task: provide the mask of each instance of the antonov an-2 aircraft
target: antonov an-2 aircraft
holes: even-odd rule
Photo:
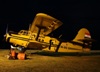
[[[59,20],[47,14],[43,13],[37,13],[30,27],[29,26],[29,30],[22,30],[17,33],[11,32],[7,32],[5,35],[6,41],[12,44],[13,46],[14,47],[24,52],[26,49],[31,48],[37,50],[45,50],[57,52],[85,52],[83,51],[89,52],[91,48],[91,45],[93,40],[91,38],[90,32],[85,28],[81,28],[78,32],[75,38],[71,41],[62,41],[56,38],[55,38],[48,36],[50,33],[62,25],[63,23]]]

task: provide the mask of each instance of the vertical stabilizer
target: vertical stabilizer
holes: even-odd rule
[[[79,51],[80,52],[84,52],[82,51],[86,52],[90,52],[91,45],[92,41],[90,33],[86,28],[81,28],[78,32],[76,36],[71,42],[67,43],[68,44],[67,47],[68,45],[68,50],[69,50],[73,51],[71,50],[75,51],[75,49],[77,53]]]
[[[90,32],[85,28],[81,28],[78,32],[76,36],[73,40],[74,41],[80,42],[79,39],[91,38]]]

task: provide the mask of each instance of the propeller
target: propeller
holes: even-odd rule
[[[5,31],[5,35],[4,33],[3,38],[2,42],[3,40],[2,44],[3,42],[2,48],[10,48],[10,43],[8,43],[8,40],[10,39],[6,39],[8,31],[8,23]]]
[[[6,32],[4,35],[4,37],[3,41],[6,41],[6,36],[8,32],[8,25],[7,23]]]

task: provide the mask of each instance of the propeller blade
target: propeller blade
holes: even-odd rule
[[[5,38],[7,33],[8,33],[8,25],[7,23],[6,32],[4,35],[4,39]]]
[[[8,25],[7,23],[6,34],[8,33]]]
[[[8,25],[7,23],[6,32],[4,35],[4,37],[3,41],[6,41],[6,37],[8,32]]]

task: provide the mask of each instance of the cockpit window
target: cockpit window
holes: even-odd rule
[[[24,35],[28,35],[28,31],[24,30],[22,30],[17,34]]]
[[[28,32],[26,31],[25,30],[23,34],[25,35],[28,35]]]

